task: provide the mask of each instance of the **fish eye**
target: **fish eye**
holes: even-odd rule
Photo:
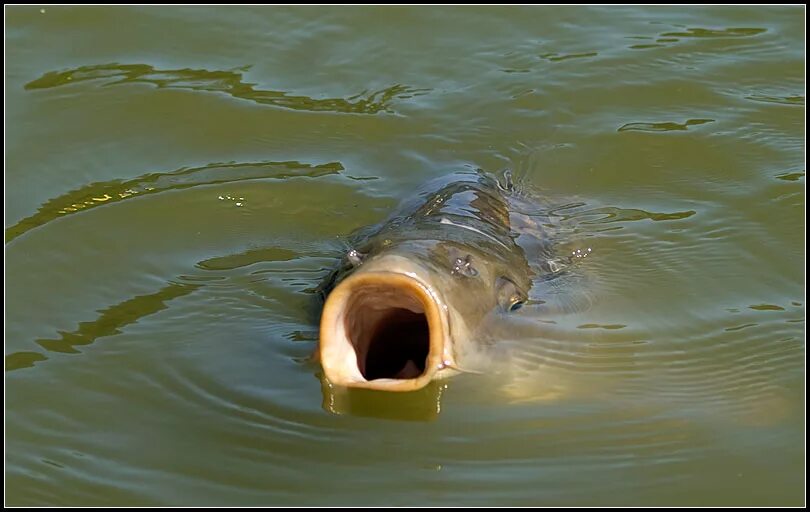
[[[526,302],[528,298],[526,292],[522,291],[515,283],[508,278],[502,276],[497,279],[495,284],[496,288],[496,299],[503,311],[512,312],[516,311],[522,307]]]

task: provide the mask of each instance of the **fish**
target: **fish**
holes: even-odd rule
[[[508,170],[497,177],[479,170],[456,171],[429,182],[379,224],[361,229],[348,240],[349,247],[335,268],[317,288],[323,302],[316,355],[329,386],[399,392],[417,391],[432,382],[463,373],[475,373],[476,361],[496,340],[483,332],[492,318],[507,319],[527,303],[534,281],[553,270],[554,258],[542,257],[553,253],[541,219],[525,215],[527,201],[519,192]]]

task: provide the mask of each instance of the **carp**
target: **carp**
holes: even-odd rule
[[[539,266],[530,264],[525,251],[528,245],[535,253],[547,251],[548,242],[538,221],[519,213],[521,202],[508,172],[496,178],[481,171],[464,171],[450,174],[428,184],[413,198],[405,202],[382,223],[359,231],[350,241],[350,246],[334,271],[329,274],[318,289],[324,301],[320,322],[319,341],[315,356],[320,361],[326,381],[336,386],[391,391],[415,391],[432,382],[470,369],[464,365],[492,339],[481,334],[482,326],[491,316],[510,316],[527,302],[534,278],[544,270]]]

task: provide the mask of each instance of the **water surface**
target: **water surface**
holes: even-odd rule
[[[5,267],[6,503],[10,505],[798,505],[804,504],[805,258],[805,96],[804,9],[800,7],[466,7],[302,7],[17,7],[6,8]],[[561,304],[587,297],[588,307],[542,316],[543,334],[522,349],[515,381],[467,374],[410,396],[356,395],[349,407],[331,402],[309,357],[317,337],[318,310],[313,290],[333,265],[351,230],[378,221],[422,182],[452,170],[477,169],[495,173],[509,167],[554,207],[553,216],[571,228],[560,241],[560,252],[593,249],[575,268],[589,278],[559,286]]]

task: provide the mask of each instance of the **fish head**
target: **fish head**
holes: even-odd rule
[[[460,370],[459,358],[475,347],[478,327],[493,311],[507,313],[524,302],[530,285],[523,269],[517,269],[507,253],[489,251],[457,241],[438,240],[409,240],[386,248],[366,258],[338,282],[326,299],[321,319],[318,355],[326,377],[332,385],[392,391],[410,391],[421,389],[433,380],[452,375]]]

